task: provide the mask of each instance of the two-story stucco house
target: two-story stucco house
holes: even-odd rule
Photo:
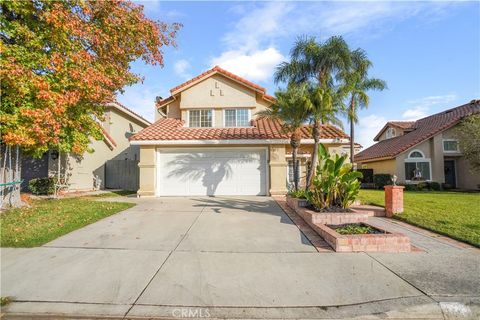
[[[28,181],[34,178],[41,178],[49,176],[56,177],[58,173],[58,165],[60,160],[62,174],[68,176],[67,191],[86,191],[94,189],[96,181],[102,189],[106,187],[136,190],[139,181],[131,181],[136,175],[138,178],[138,168],[130,162],[138,162],[139,156],[139,147],[130,145],[129,138],[152,123],[126,107],[115,101],[106,105],[103,121],[99,121],[103,134],[103,140],[92,140],[88,147],[94,152],[87,152],[81,156],[76,156],[63,154],[59,155],[57,151],[53,150],[47,152],[39,159],[24,157],[22,161],[22,178],[24,182],[23,188],[27,189]],[[117,164],[113,162],[121,159]]]
[[[130,138],[132,145],[140,146],[140,187],[137,195],[144,196],[228,195],[262,195],[285,194],[289,183],[293,180],[293,176],[289,136],[282,131],[280,123],[265,119],[258,119],[256,114],[267,107],[275,101],[274,97],[267,94],[265,89],[260,86],[218,67],[214,67],[198,76],[170,90],[171,96],[165,99],[157,101],[158,117],[155,123]],[[321,142],[327,145],[331,152],[348,153],[349,136],[337,127],[330,125],[323,125]],[[300,153],[301,175],[304,175],[313,142],[308,125],[303,130],[304,145]]]
[[[469,189],[478,189],[480,184],[480,174],[472,172],[469,163],[463,156],[454,133],[455,128],[462,119],[471,115],[480,113],[480,100],[474,100],[466,104],[414,121],[390,121],[383,127],[374,139],[377,143],[357,154],[355,158],[359,168],[368,169],[373,169],[374,174],[384,173],[397,176],[399,184],[417,183],[421,181],[435,181],[441,183],[445,183],[454,188]]]

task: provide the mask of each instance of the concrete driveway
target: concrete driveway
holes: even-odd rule
[[[480,299],[480,257],[478,250],[456,245],[406,229],[401,231],[410,235],[414,244],[424,251],[405,254],[319,253],[273,199],[267,197],[209,198],[200,197],[151,199],[117,198],[111,201],[134,201],[137,206],[61,237],[40,248],[26,249],[2,249],[1,296],[12,296],[16,301],[7,307],[8,315],[42,314],[126,317],[164,317],[277,318],[325,318],[361,316],[374,313],[379,317],[415,317],[440,318],[453,315],[475,317]],[[398,224],[391,227],[403,229]]]

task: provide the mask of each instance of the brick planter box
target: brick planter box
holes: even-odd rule
[[[319,224],[312,227],[336,252],[410,252],[411,250],[410,239],[405,235],[398,233],[373,234],[342,235],[326,225]],[[364,224],[369,225],[377,229],[382,230],[378,227],[365,223]]]
[[[296,210],[299,208],[307,207],[308,203],[306,199],[294,198],[288,195],[287,194],[286,201],[289,207],[295,210]]]
[[[293,198],[289,196],[287,196],[286,200],[289,207],[293,209],[299,215],[309,224],[336,224],[357,223],[366,222],[369,216],[374,216],[373,211],[351,209],[351,212],[317,212],[306,208],[308,202],[304,199]]]
[[[410,239],[405,235],[398,233],[394,233],[374,234],[346,235],[342,235],[326,225],[338,225],[354,223],[362,223],[375,228],[381,231],[385,231],[382,228],[367,222],[369,216],[375,216],[374,211],[363,208],[359,210],[351,208],[351,212],[316,212],[305,207],[307,205],[305,200],[294,198],[287,196],[287,204],[317,233],[337,252],[411,252]],[[302,204],[300,200],[304,201]]]

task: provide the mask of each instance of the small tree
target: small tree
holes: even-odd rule
[[[276,92],[276,102],[264,110],[257,113],[260,118],[267,118],[281,122],[283,131],[290,134],[290,144],[292,148],[292,156],[294,175],[294,188],[297,192],[299,179],[298,174],[297,155],[299,146],[300,147],[302,135],[301,130],[307,120],[310,101],[308,95],[308,87],[304,85],[299,86],[291,83],[286,90]]]
[[[473,115],[466,118],[459,124],[455,130],[455,135],[459,141],[460,148],[464,156],[469,162],[471,166],[473,171],[480,172],[480,115],[476,114],[478,115]]]

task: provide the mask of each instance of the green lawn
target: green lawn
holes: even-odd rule
[[[448,236],[474,245],[480,247],[480,193],[442,192],[435,192],[431,191],[419,192],[408,191],[404,193],[404,213],[395,215],[395,218],[423,228],[431,230]],[[384,206],[384,190],[361,190],[359,197],[360,201],[365,204],[372,204]]]
[[[8,210],[0,214],[1,244],[2,247],[32,247],[44,244],[56,238],[106,217],[131,207],[135,205],[130,203],[108,202],[102,202],[87,198],[81,198],[53,199],[34,200],[29,207]]]

